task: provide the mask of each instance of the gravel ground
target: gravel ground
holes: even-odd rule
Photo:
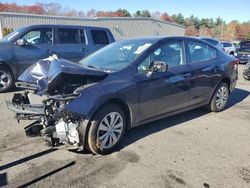
[[[148,187],[193,187],[198,188],[207,187],[250,187],[250,81],[243,80],[242,75],[243,64],[239,66],[240,75],[237,86],[230,98],[230,102],[227,109],[220,113],[210,113],[201,108],[135,128],[127,132],[122,147],[119,151],[106,156],[95,156],[87,152],[82,153],[67,149],[54,149],[47,146],[45,138],[27,138],[22,128],[29,123],[24,121],[19,124],[14,120],[14,114],[6,108],[4,101],[11,99],[13,92],[0,95],[0,167],[0,186],[13,187],[53,187]]]

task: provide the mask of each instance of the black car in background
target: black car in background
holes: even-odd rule
[[[240,63],[244,64],[250,62],[250,40],[246,40],[248,41],[244,41],[240,42],[240,47],[237,51],[237,57],[240,61]]]
[[[114,42],[114,38],[109,29],[98,27],[59,25],[30,25],[16,30],[5,37],[0,42],[0,93],[10,90],[14,84],[19,75],[21,75],[25,69],[35,63],[40,59],[46,58],[52,54],[56,54],[58,57],[70,60],[77,63],[79,60],[106,45]]]
[[[204,41],[195,38],[183,37],[150,37],[146,38],[126,40],[113,43],[97,51],[83,59],[77,65],[66,60],[55,58],[49,61],[40,61],[25,71],[18,79],[24,83],[22,85],[34,90],[34,94],[48,97],[39,105],[34,105],[30,103],[32,96],[27,92],[15,95],[12,101],[6,101],[8,108],[17,113],[17,119],[23,119],[31,118],[37,120],[25,128],[27,136],[47,136],[51,138],[53,145],[62,143],[85,147],[95,154],[105,154],[113,151],[121,142],[126,130],[152,121],[199,107],[206,106],[210,111],[219,112],[226,108],[230,93],[236,87],[238,62],[235,57],[229,56],[214,46]]]

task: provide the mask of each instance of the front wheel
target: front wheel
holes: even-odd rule
[[[8,69],[2,66],[0,66],[0,93],[9,91],[13,86],[14,84],[14,77],[11,71]]]
[[[225,109],[226,106],[228,102],[229,96],[229,89],[227,84],[223,82],[219,84],[216,89],[213,96],[211,102],[210,100],[209,109],[214,112],[219,112]]]
[[[118,105],[112,104],[108,104],[103,107],[95,114],[90,126],[88,133],[88,141],[87,139],[89,149],[92,153],[96,154],[100,154],[102,155],[107,154],[115,150],[119,145],[120,144],[125,132],[126,128],[126,120],[124,112]]]

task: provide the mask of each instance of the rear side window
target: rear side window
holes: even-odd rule
[[[57,36],[58,34],[57,40],[58,38],[57,43],[62,44],[73,44],[80,43],[79,30],[77,29],[58,29],[58,31]]]
[[[210,39],[204,39],[202,40],[206,41],[211,44],[216,45],[214,46],[218,45],[218,42],[214,40]]]
[[[109,41],[108,36],[106,32],[102,30],[91,30],[92,37],[94,42],[94,44],[109,44]]]
[[[188,47],[190,59],[191,63],[202,62],[200,61],[205,61],[216,58],[216,50],[205,44],[204,44],[197,42],[188,42]]]

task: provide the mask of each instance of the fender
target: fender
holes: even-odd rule
[[[220,79],[215,86],[212,93],[211,94],[208,99],[207,104],[209,104],[209,103],[212,99],[213,96],[216,90],[216,89],[221,82],[224,81],[228,84],[229,84],[229,92],[231,93],[232,90],[231,89],[230,91],[231,81],[228,77],[224,77]]]
[[[16,65],[10,62],[2,61],[0,59],[0,65],[1,65],[9,69],[13,74],[15,79],[19,78],[18,77],[18,73],[17,66],[14,66]]]

